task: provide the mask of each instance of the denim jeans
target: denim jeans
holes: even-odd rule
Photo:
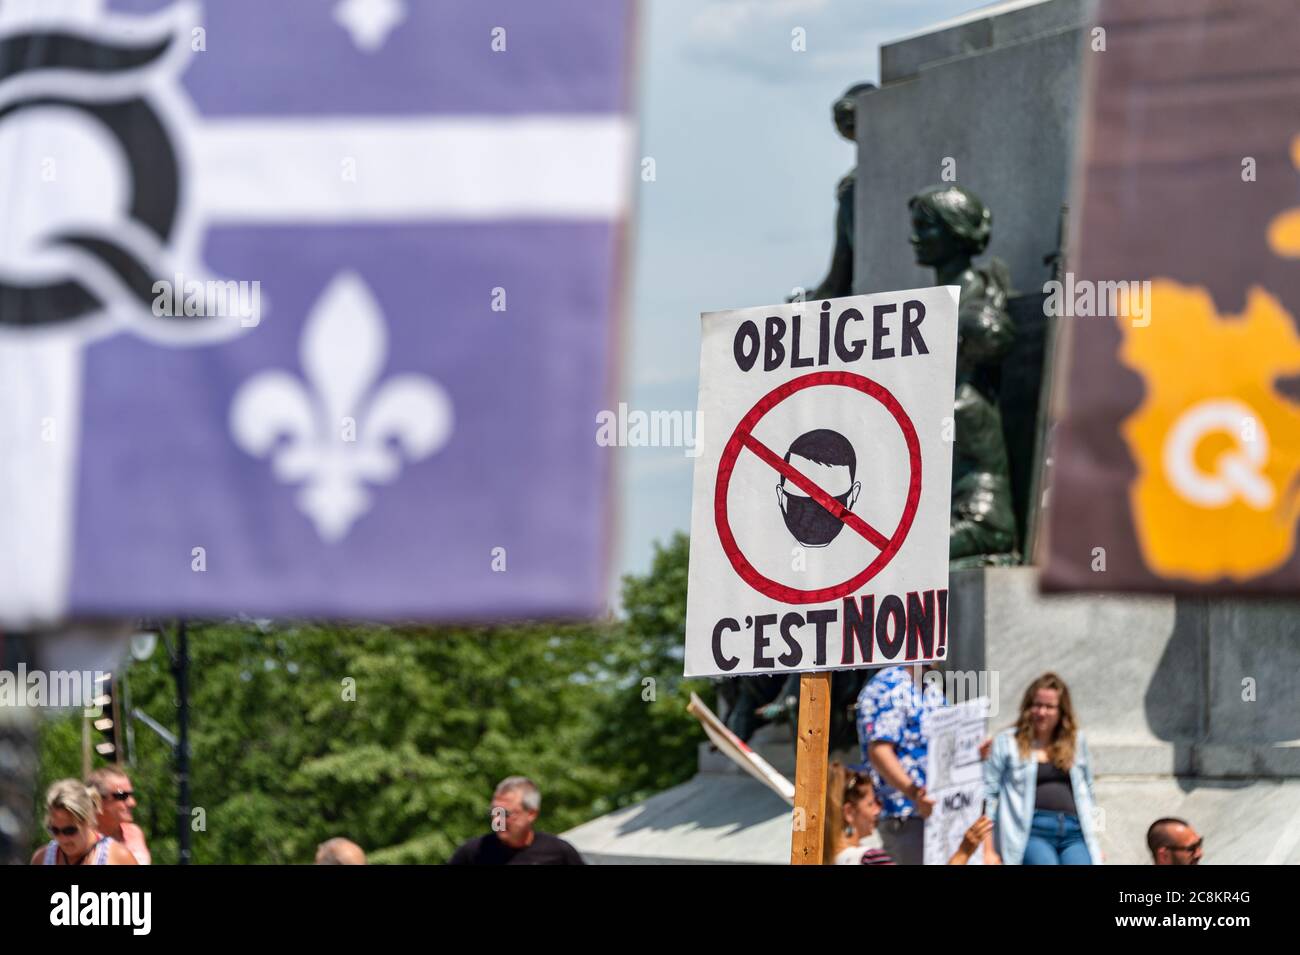
[[[1035,810],[1023,860],[1023,865],[1087,865],[1092,863],[1077,816],[1060,812]]]

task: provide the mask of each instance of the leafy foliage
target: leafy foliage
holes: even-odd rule
[[[485,627],[366,627],[293,623],[264,628],[243,621],[191,625],[191,793],[206,828],[192,832],[193,860],[199,863],[298,863],[310,861],[319,841],[341,834],[359,843],[376,863],[441,863],[462,840],[486,831],[490,796],[497,780],[516,773],[532,776],[544,792],[540,828],[556,833],[684,780],[694,772],[699,729],[683,708],[692,688],[705,696],[710,688],[681,678],[688,540],[680,534],[656,553],[650,574],[623,580],[624,619],[582,624],[534,624]],[[132,781],[141,798],[136,821],[145,828],[156,864],[177,860],[176,780],[170,747],[137,721]],[[131,703],[164,724],[175,727],[175,685],[162,648],[147,661],[129,667]],[[80,771],[80,721],[76,714],[47,723],[42,732],[40,786]]]

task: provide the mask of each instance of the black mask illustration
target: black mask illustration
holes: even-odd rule
[[[795,539],[803,545],[818,547],[826,545],[833,541],[843,528],[843,523],[810,497],[794,495],[787,492],[784,496],[783,514],[787,528]],[[848,507],[852,489],[834,499],[843,506]]]
[[[849,484],[848,490],[832,497],[844,510],[852,510],[862,486],[856,480],[857,458],[851,443],[842,435],[829,429],[818,429],[801,435],[792,442],[784,460],[813,481],[825,494]],[[810,547],[823,547],[835,540],[843,527],[843,522],[792,483],[787,487],[787,475],[783,473],[782,479],[776,488],[778,503],[788,531],[800,544]]]

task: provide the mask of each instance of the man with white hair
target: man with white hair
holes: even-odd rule
[[[453,865],[583,865],[583,860],[574,847],[560,838],[534,829],[541,802],[540,792],[534,782],[524,776],[511,776],[501,781],[495,790],[490,813],[492,832],[469,840],[459,847],[448,862]]]
[[[151,855],[142,829],[134,822],[132,811],[137,805],[133,786],[123,767],[115,764],[93,770],[84,784],[97,790],[101,798],[101,807],[97,820],[97,828],[103,834],[123,844],[131,853],[139,865],[151,865]]]

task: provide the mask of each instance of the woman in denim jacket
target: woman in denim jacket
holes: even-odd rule
[[[1092,770],[1084,735],[1079,731],[1066,683],[1054,673],[1046,673],[1031,683],[1024,695],[1017,725],[997,735],[984,768],[987,814],[995,820],[994,863],[1035,865],[1056,864],[1101,864],[1102,859],[1094,823],[1094,801]]]

